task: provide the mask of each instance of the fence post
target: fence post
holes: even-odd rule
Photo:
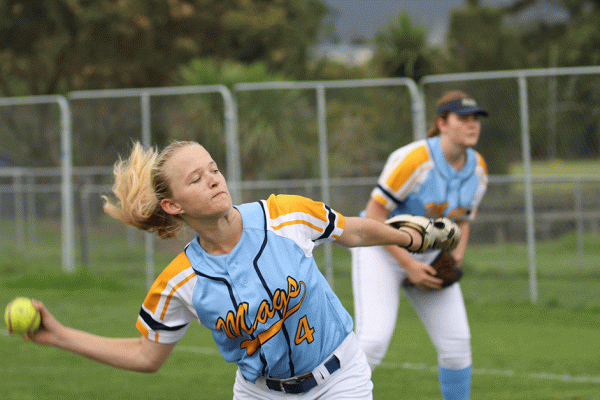
[[[316,85],[318,110],[317,115],[318,120],[320,164],[322,199],[325,204],[330,204],[329,168],[328,158],[327,125],[325,86],[321,83]],[[324,243],[325,261],[325,275],[327,280],[333,289],[334,283],[332,259],[332,251],[331,242]]]
[[[80,227],[80,254],[81,262],[84,267],[89,267],[89,257],[91,221],[91,213],[89,205],[89,187],[91,183],[87,177],[80,186],[79,194],[80,200],[79,199],[80,207],[80,219],[79,223]]]
[[[28,239],[29,249],[32,250],[37,247],[36,213],[35,198],[35,177],[32,175],[28,176],[26,181],[27,215],[28,235]]]
[[[17,248],[22,251],[25,250],[25,221],[24,223],[25,215],[25,210],[23,196],[23,187],[22,180],[23,170],[20,168],[14,169],[13,180],[14,212],[16,233],[15,235]]]
[[[576,177],[575,186],[575,210],[576,214],[577,248],[578,258],[580,267],[583,267],[584,239],[584,225],[582,189],[582,181],[581,177]]]
[[[529,114],[526,76],[521,74],[518,78],[519,96],[520,100],[522,155],[523,159],[525,191],[526,223],[528,241],[529,269],[530,293],[530,301],[535,304],[538,296],[537,287],[536,259],[535,240],[535,230],[532,187],[531,164],[530,135],[529,137]]]

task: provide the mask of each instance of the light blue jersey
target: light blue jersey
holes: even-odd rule
[[[315,263],[312,252],[318,244],[336,239],[344,230],[344,217],[320,203],[298,196],[271,196],[268,200],[245,204],[237,207],[243,219],[243,234],[235,247],[229,254],[212,255],[205,252],[196,239],[187,246],[184,254],[180,255],[159,277],[145,300],[137,326],[141,333],[152,340],[169,343],[179,340],[194,317],[210,329],[221,353],[227,361],[236,363],[246,380],[253,382],[260,376],[286,378],[310,372],[327,358],[353,330],[351,315],[346,311]]]
[[[404,214],[423,215],[431,218],[446,217],[456,220],[473,220],[487,187],[487,168],[482,156],[473,149],[467,148],[465,166],[458,172],[447,163],[442,152],[439,136],[424,140],[414,142],[397,150],[390,155],[379,178],[377,187],[373,190],[372,197],[390,212],[389,216]]]

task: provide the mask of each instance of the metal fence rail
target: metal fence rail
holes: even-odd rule
[[[84,177],[99,172],[93,169],[77,169],[72,167],[72,109],[75,101],[129,97],[140,98],[140,132],[144,146],[151,146],[153,128],[151,124],[153,112],[150,100],[153,96],[176,96],[213,93],[220,95],[223,100],[223,122],[226,150],[228,183],[235,203],[243,202],[245,193],[253,195],[267,191],[281,192],[281,189],[314,195],[349,215],[356,214],[364,204],[376,178],[368,176],[334,178],[330,176],[330,140],[333,133],[330,124],[329,91],[347,89],[364,91],[384,87],[401,87],[407,91],[410,107],[407,118],[414,139],[425,137],[426,110],[431,108],[435,91],[445,87],[471,84],[494,100],[492,106],[513,107],[504,114],[510,118],[508,130],[515,130],[520,140],[510,153],[519,154],[523,165],[523,174],[517,177],[490,176],[490,188],[503,184],[520,185],[522,214],[486,210],[487,196],[482,205],[481,212],[472,224],[487,224],[513,220],[520,214],[525,220],[530,282],[530,298],[534,304],[537,300],[535,249],[536,233],[541,223],[551,224],[558,219],[575,220],[579,239],[583,236],[583,228],[597,217],[597,209],[586,205],[586,199],[578,189],[589,183],[596,185],[597,176],[537,178],[531,174],[531,116],[540,112],[539,107],[530,107],[533,95],[531,79],[585,76],[600,77],[600,67],[567,68],[487,72],[424,77],[418,85],[409,78],[306,82],[277,82],[238,84],[231,90],[222,85],[206,86],[71,92],[67,98],[60,96],[40,96],[0,99],[0,106],[7,107],[35,104],[57,104],[60,109],[61,165],[56,168],[36,172],[22,168],[0,169],[0,215],[15,219],[17,242],[24,244],[26,222],[35,219],[35,206],[43,193],[60,190],[62,242],[61,254],[64,272],[73,272],[75,265],[75,206],[73,198],[79,190],[79,203],[83,203],[101,190],[87,185]],[[242,178],[243,169],[240,147],[245,137],[238,132],[246,116],[238,107],[239,97],[253,92],[274,93],[283,90],[302,90],[314,91],[313,101],[318,145],[318,172],[307,179],[262,181]],[[562,210],[536,210],[536,197],[540,185],[566,182],[574,186],[574,191],[557,195],[570,196],[570,208]],[[146,236],[146,268],[148,285],[154,278],[153,255],[154,242]],[[510,90],[510,98],[502,98],[495,85],[500,80],[514,83]],[[333,278],[330,250],[326,248],[325,275],[333,286]],[[556,95],[558,83],[554,82],[547,95]],[[49,183],[35,182],[42,176],[55,179]],[[557,111],[556,104],[549,101],[548,110]],[[74,177],[80,177],[84,180],[74,187]]]
[[[74,239],[74,222],[72,188],[72,156],[71,133],[71,116],[69,104],[64,97],[56,95],[57,96],[38,96],[7,98],[0,98],[0,106],[5,107],[11,107],[36,104],[57,104],[60,109],[61,166],[61,193],[62,199],[61,203],[62,229],[62,267],[64,271],[70,273],[75,270]]]

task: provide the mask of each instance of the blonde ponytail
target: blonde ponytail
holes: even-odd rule
[[[145,150],[140,143],[136,141],[129,157],[125,160],[120,159],[115,163],[113,171],[115,180],[112,189],[115,199],[111,199],[107,196],[102,196],[104,202],[104,211],[112,217],[122,222],[144,231],[156,232],[160,238],[173,238],[179,230],[184,227],[184,221],[179,217],[168,214],[161,208],[160,201],[171,196],[171,192],[169,188],[164,169],[164,164],[173,151],[173,147],[180,148],[183,142],[177,142],[169,146],[160,155],[155,148]]]

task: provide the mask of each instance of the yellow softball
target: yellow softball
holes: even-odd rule
[[[10,334],[17,334],[22,335],[29,332],[34,332],[39,328],[41,321],[41,317],[39,311],[36,310],[33,305],[31,299],[23,297],[17,297],[8,304],[5,310],[4,318]]]

